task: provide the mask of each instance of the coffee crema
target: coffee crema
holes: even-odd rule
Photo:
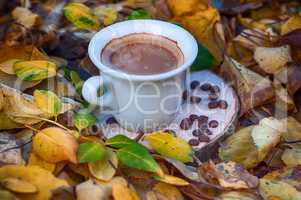
[[[130,74],[145,75],[149,75],[158,74],[166,72],[173,70],[182,65],[184,61],[184,57],[182,52],[175,41],[169,39],[163,36],[153,34],[145,33],[135,33],[111,40],[104,48],[101,53],[101,61],[106,65],[114,69],[122,71]]]

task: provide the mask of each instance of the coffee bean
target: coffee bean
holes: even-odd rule
[[[192,114],[189,116],[189,119],[193,122],[199,118],[198,115]]]
[[[184,90],[183,94],[182,95],[183,100],[187,101],[186,100],[188,99],[189,95],[189,94],[188,90]]]
[[[201,90],[206,91],[210,91],[212,87],[211,84],[207,83],[205,83],[201,85],[200,88]]]
[[[224,100],[220,100],[219,103],[219,108],[223,109],[227,109],[228,105],[226,101]]]
[[[190,139],[188,143],[192,146],[198,146],[199,144],[199,140],[197,139]]]
[[[199,142],[206,142],[206,143],[210,142],[210,138],[207,136],[203,134],[202,134],[197,138],[199,138]]]
[[[111,117],[107,119],[106,122],[108,124],[118,124],[117,120],[113,117]]]
[[[208,130],[208,125],[205,123],[201,123],[203,124],[199,123],[198,126],[200,130],[205,131],[207,128]]]
[[[214,128],[218,127],[219,123],[215,120],[213,120],[209,122],[209,126],[210,128]]]
[[[211,87],[210,90],[211,93],[215,94],[220,92],[220,88],[216,85],[215,85]]]
[[[196,89],[200,84],[200,82],[196,80],[195,80],[191,82],[190,87],[192,90]]]
[[[180,124],[180,128],[184,130],[186,130],[190,129],[192,125],[192,121],[188,118],[186,118],[182,120]]]
[[[199,124],[203,124],[208,122],[208,117],[204,115],[200,115],[198,118],[198,122]]]
[[[212,101],[208,103],[208,107],[209,109],[213,109],[218,108],[220,104],[219,105],[219,101]]]
[[[193,129],[192,135],[196,137],[200,136],[202,133],[203,132],[199,129],[195,129],[194,131]]]
[[[205,132],[205,134],[210,135],[214,134],[211,132],[213,131],[211,131],[208,129],[206,129]]]
[[[191,103],[200,103],[202,99],[200,98],[202,97],[195,96],[191,96],[190,99]]]
[[[208,98],[211,100],[217,100],[219,97],[219,95],[215,93],[211,93],[211,95],[210,93]]]

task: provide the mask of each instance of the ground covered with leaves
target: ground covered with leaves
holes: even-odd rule
[[[301,65],[301,5],[298,1],[244,0],[123,0],[81,0],[67,1],[45,0],[0,1],[0,181],[0,200],[18,199],[43,200],[48,199],[113,200],[177,200],[186,199],[201,200],[205,199],[236,200],[301,200]],[[81,96],[81,89],[85,79],[99,72],[87,57],[87,46],[92,36],[99,30],[116,22],[135,19],[160,19],[174,23],[187,29],[195,36],[199,43],[199,55],[190,70],[194,71],[209,69],[223,77],[236,91],[240,101],[240,111],[234,133],[219,144],[210,155],[210,159],[204,161],[187,142],[169,132],[157,132],[149,134],[137,133],[136,139],[131,139],[121,134],[111,138],[105,138],[97,120]],[[151,150],[140,144],[140,140],[148,141]],[[106,123],[117,123],[111,119]]]

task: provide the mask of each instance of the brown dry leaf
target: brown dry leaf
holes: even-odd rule
[[[25,163],[22,157],[22,153],[20,148],[12,149],[10,151],[6,151],[4,150],[9,149],[17,146],[19,141],[16,139],[15,135],[11,134],[8,132],[0,132],[0,142],[1,140],[0,147],[0,159],[1,163],[11,164],[15,164],[22,165]],[[1,151],[5,151],[3,152]]]
[[[173,186],[169,184],[159,182],[153,187],[152,191],[153,191],[155,196],[163,196],[166,200],[184,200],[184,198],[180,191],[174,186]],[[156,199],[160,199],[162,198],[158,198],[156,197]]]
[[[289,167],[293,167],[296,166],[301,165],[301,148],[294,147],[290,149],[285,149],[281,157],[281,159],[285,164],[285,165]]]
[[[301,123],[294,118],[293,117],[289,117],[283,121],[288,124],[286,124],[286,131],[282,133],[282,135],[285,141],[290,142],[297,141],[301,140],[301,133],[300,135],[301,129]]]
[[[260,185],[259,190],[262,197],[266,200],[274,199],[285,200],[296,200],[301,199],[301,192],[297,189],[300,188],[300,175],[301,169],[300,167],[296,167],[294,168],[285,168],[281,170],[271,172],[262,178],[260,180]]]
[[[295,105],[294,101],[289,94],[287,89],[283,87],[281,83],[276,79],[273,82],[273,86],[275,90],[276,99],[275,100],[275,110],[276,110],[283,113],[284,117],[286,116],[288,112],[293,110],[296,108]]]
[[[266,33],[260,30],[257,30],[255,31],[251,29],[246,29],[233,39],[233,41],[238,43],[239,45],[243,46],[243,47],[248,49],[254,51],[257,47],[265,45],[264,40],[260,39],[260,38],[261,34],[264,34]],[[260,34],[258,33],[262,33]]]
[[[266,47],[258,47],[255,49],[254,58],[259,65],[259,67],[263,69],[266,73],[272,74],[276,74],[281,68],[285,67],[287,63],[292,61],[291,54],[291,50],[289,46],[283,46],[281,47],[270,48]]]
[[[67,160],[73,163],[77,163],[77,157],[76,152],[77,154],[78,143],[74,136],[71,135],[64,130],[60,128],[52,127],[48,128],[46,128],[37,133],[34,137],[32,142],[33,146],[33,150],[38,156],[44,160],[52,163],[56,163],[62,161]]]
[[[64,186],[68,186],[68,184],[63,180],[58,179],[55,177],[48,171],[36,166],[26,166],[6,165],[8,166],[1,167],[0,170],[0,180],[3,180],[7,178],[12,178],[19,179],[19,180],[27,182],[37,187],[37,192],[38,193],[22,195],[24,194],[16,194],[16,196],[23,200],[42,200],[49,199],[51,195],[51,191],[59,187]]]
[[[301,16],[297,15],[295,15],[288,19],[285,23],[281,25],[281,35],[287,34],[288,33],[297,29],[300,29],[301,27]]]
[[[15,20],[19,23],[26,27],[27,28],[31,28],[37,23],[39,16],[36,14],[31,12],[29,9],[21,7],[17,7],[12,11],[12,15],[14,19]]]
[[[209,6],[207,1],[199,0],[194,0],[190,1],[184,0],[168,0],[168,4],[174,16],[174,20],[182,25],[190,31],[202,45],[204,45],[216,59],[220,63],[223,58],[221,51],[215,40],[215,25],[220,19],[218,11],[212,7]]]
[[[296,64],[293,63],[287,67],[283,68],[280,72],[275,75],[275,78],[281,82],[281,83],[286,84],[286,87],[290,95],[293,96],[301,87],[301,69],[300,65]]]
[[[0,185],[5,188],[13,192],[17,193],[26,194],[30,194],[38,192],[38,190],[36,186],[27,181],[17,178],[7,177],[9,178],[5,178],[1,180],[0,181]]]
[[[273,98],[275,94],[272,88],[272,84],[270,80],[251,70],[242,65],[233,59],[229,57],[225,57],[225,61],[221,67],[221,73],[223,77],[227,80],[231,80],[232,81],[240,99],[241,104],[240,115],[241,116],[251,109],[256,107],[262,105]]]
[[[268,27],[266,24],[260,21],[254,20],[251,18],[243,17],[240,15],[239,14],[238,19],[241,24],[249,29],[258,29],[262,31],[266,31]]]
[[[229,162],[225,163],[220,163],[214,166],[214,170],[215,169],[218,176],[217,178],[219,182],[219,183],[222,187],[236,189],[246,189],[255,188],[258,186],[259,182],[258,178],[252,175],[246,170],[245,170],[243,166],[238,164],[234,162]]]
[[[28,166],[38,166],[51,172],[55,172],[54,171],[56,167],[57,166],[53,163],[50,163],[42,159],[33,152],[32,151],[29,157],[28,164]]]

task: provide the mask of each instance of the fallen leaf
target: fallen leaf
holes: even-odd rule
[[[3,71],[3,72],[8,74],[13,75],[15,74],[14,68],[13,67],[15,63],[21,61],[20,59],[9,59],[11,60],[7,60],[4,62],[0,63],[0,70]]]
[[[192,159],[193,152],[191,146],[184,140],[178,137],[176,137],[171,134],[164,132],[155,132],[151,134],[146,134],[145,139],[155,151],[164,156],[170,157],[183,162],[185,163],[190,162],[192,162],[193,158]]]
[[[292,61],[291,52],[291,50],[289,46],[283,46],[281,47],[276,47],[272,48],[264,47],[258,47],[255,49],[254,58],[259,65],[259,67],[265,71],[267,73],[271,74],[275,74],[281,70],[281,68],[285,67],[287,63]]]
[[[225,141],[219,150],[219,156],[224,160],[229,161],[233,161],[242,164],[247,168],[251,168],[256,166],[260,161],[258,159],[258,153],[256,147],[253,142],[252,138],[251,133],[254,127],[255,126],[247,126],[249,127],[242,128],[227,139]]]
[[[6,190],[2,190],[1,188],[0,193],[0,199],[3,200],[16,200],[17,198],[10,192]]]
[[[240,112],[240,116],[241,116],[251,109],[264,104],[271,100],[275,95],[273,90],[271,81],[268,78],[264,77],[257,73],[247,68],[239,63],[235,60],[229,57],[225,57],[225,60],[221,68],[221,73],[223,77],[228,80],[234,81],[230,83],[233,84],[238,94],[241,104]]]
[[[140,200],[140,199],[135,191],[127,186],[128,185],[121,183],[123,182],[113,182],[112,185],[112,195],[114,199],[115,200]]]
[[[184,198],[180,191],[174,186],[164,183],[160,182],[156,184],[152,189],[155,193],[156,194],[154,195],[159,194],[165,197],[166,199],[171,200],[184,200]]]
[[[118,159],[116,153],[109,149],[107,149],[107,154],[105,158],[106,159],[99,160],[95,162],[88,163],[89,170],[92,175],[96,178],[100,180],[107,181],[111,180],[115,174],[118,167]]]
[[[37,133],[34,137],[32,142],[33,146],[33,151],[40,157],[44,160],[45,160],[52,163],[56,163],[61,161],[68,160],[73,163],[77,163],[76,151],[77,153],[78,144],[75,138],[62,129],[54,127],[49,127],[51,128],[46,128]]]
[[[88,142],[86,143],[81,143],[78,148],[77,156],[79,164],[80,163],[84,163],[93,162],[91,163],[104,159],[107,153],[107,151],[104,145],[100,143],[96,142]]]
[[[115,136],[110,138],[105,141],[107,142],[105,142],[107,146],[110,146],[116,148],[121,148],[126,146],[130,144],[136,143],[135,141],[131,139],[124,135],[117,135]]]
[[[300,29],[301,27],[301,16],[297,15],[295,15],[291,17],[281,25],[281,35],[287,34],[297,29]]]
[[[285,165],[289,167],[293,167],[296,166],[301,165],[301,148],[293,148],[291,149],[285,149],[281,157],[281,159],[285,164]]]
[[[143,9],[136,9],[138,10],[133,10],[128,17],[128,20],[146,19],[151,19],[152,17],[150,13]]]
[[[151,172],[157,173],[159,176],[163,175],[163,171],[145,147],[140,144],[136,143],[133,143],[122,148],[117,151],[117,156],[119,161],[125,165],[129,167],[130,167],[146,171]]]
[[[170,175],[165,174],[160,176],[155,176],[154,178],[159,181],[173,185],[180,186],[186,186],[190,184],[190,183],[185,180],[178,177],[177,177]]]
[[[51,172],[55,172],[54,171],[56,167],[56,164],[52,163],[50,163],[42,159],[34,153],[32,151],[29,157],[28,164],[28,166],[38,166],[42,168]]]
[[[254,195],[250,193],[243,192],[239,192],[231,191],[232,192],[227,192],[221,193],[223,194],[219,196],[219,199],[224,200],[259,200],[259,198],[258,198]]]
[[[280,142],[282,133],[285,131],[283,122],[272,117],[268,118],[265,118],[261,120],[260,120],[259,124],[255,126],[252,130],[251,135],[254,143],[258,151],[258,158],[259,160],[263,160],[267,155],[273,147],[274,147]]]
[[[103,20],[103,24],[106,26],[113,24],[117,19],[118,17],[118,11],[115,9],[111,7],[104,7],[101,9],[97,9],[96,13],[95,14],[99,16],[100,15],[102,16]]]
[[[56,75],[56,67],[55,63],[49,61],[43,60],[33,60],[29,61],[20,61],[15,63],[13,67],[16,74],[20,79],[27,81],[37,81],[52,77]]]
[[[38,192],[38,191],[37,187],[29,182],[16,178],[9,177],[1,180],[0,181],[1,186],[13,192],[25,194],[30,194]]]
[[[79,132],[83,129],[88,127],[96,123],[96,119],[97,120],[95,116],[87,110],[83,109],[84,110],[81,110],[73,116],[72,122],[75,127],[79,130]]]
[[[58,179],[55,177],[48,171],[36,166],[26,166],[6,165],[8,166],[1,167],[0,170],[0,179],[1,181],[7,178],[11,178],[20,179],[21,181],[25,181],[37,187],[37,192],[33,194],[27,194],[25,195],[21,194],[17,194],[15,195],[21,199],[28,200],[36,200],[49,199],[51,195],[51,191],[59,187],[64,186],[68,186],[68,184],[63,180]]]
[[[68,3],[64,8],[64,13],[65,17],[77,27],[82,29],[95,30],[99,29],[100,27],[100,23],[98,19],[91,10],[90,8],[85,5],[81,3]]]
[[[56,116],[61,112],[62,108],[62,103],[58,96],[54,93],[50,91],[44,90],[35,90],[33,95],[34,97],[35,104],[38,108],[44,112],[45,112],[54,116]]]
[[[301,46],[301,26],[300,28],[289,32],[281,36],[281,38],[275,43],[278,45],[289,45],[293,47],[300,48]]]
[[[39,16],[36,14],[31,12],[29,9],[21,7],[17,7],[12,11],[12,15],[13,17],[17,22],[21,24],[27,28],[31,28],[37,23]]]
[[[87,181],[82,183],[76,186],[76,192],[77,200],[108,200],[111,195],[111,191],[108,189],[104,187],[102,187],[90,180]]]
[[[259,182],[258,178],[252,175],[246,170],[245,171],[244,167],[234,162],[228,162],[226,163],[219,163],[214,166],[215,171],[216,169],[217,176],[219,183],[222,187],[234,189],[242,189],[255,188],[258,186]]]
[[[22,165],[25,163],[22,156],[22,152],[20,148],[13,149],[10,148],[13,148],[17,146],[20,141],[16,139],[15,135],[8,132],[0,132],[0,157],[1,163],[8,164],[15,164]],[[10,151],[4,151],[7,149],[11,149]]]

